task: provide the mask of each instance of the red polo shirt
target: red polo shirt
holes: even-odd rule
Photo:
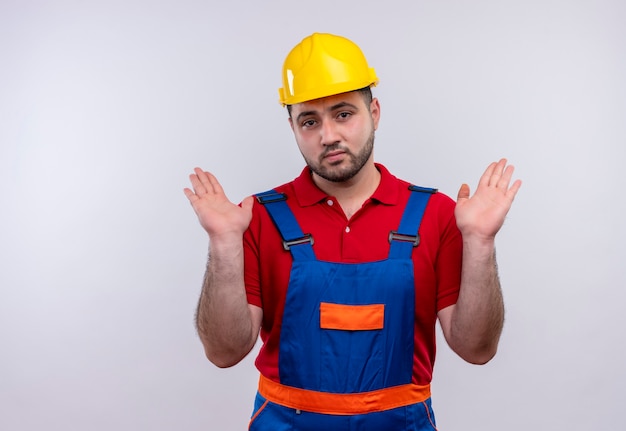
[[[312,234],[315,242],[313,248],[317,258],[326,261],[350,263],[378,261],[387,258],[390,245],[388,239],[389,232],[398,228],[403,211],[410,194],[408,183],[393,176],[384,166],[376,164],[381,176],[380,184],[370,199],[348,220],[335,198],[324,193],[313,182],[308,167],[293,181],[275,189],[287,195],[287,202],[299,223],[303,232]],[[423,385],[431,381],[435,355],[435,324],[438,311],[456,302],[460,285],[462,250],[462,240],[454,218],[454,201],[439,192],[430,198],[420,229],[421,244],[413,250],[416,298],[415,311],[415,347],[413,373],[413,383]],[[264,343],[256,360],[256,366],[263,375],[278,382],[278,357],[281,321],[292,261],[290,253],[283,249],[281,237],[263,206],[255,201],[251,224],[244,236],[245,279],[248,303],[264,308],[261,336]]]

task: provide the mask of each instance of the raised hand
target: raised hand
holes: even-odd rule
[[[516,195],[521,185],[521,181],[517,180],[510,185],[514,170],[514,166],[508,165],[506,158],[490,164],[480,179],[474,195],[470,197],[470,187],[464,183],[459,190],[455,212],[457,225],[464,238],[474,237],[478,239],[492,240],[500,229]]]
[[[226,197],[222,187],[215,176],[199,168],[195,168],[194,173],[189,176],[193,189],[185,188],[184,192],[197,215],[201,225],[207,232],[211,238],[235,234],[241,236],[249,225],[252,215],[253,197],[247,197],[240,206],[233,203]]]

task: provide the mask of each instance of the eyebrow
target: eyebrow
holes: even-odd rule
[[[347,102],[343,101],[342,101],[328,108],[327,111],[330,112],[343,108],[348,107],[355,109],[353,110],[358,110],[357,106]],[[305,117],[318,114],[318,111],[314,110],[308,110],[310,111],[305,111],[301,112],[296,118],[298,122],[299,121],[304,117]]]

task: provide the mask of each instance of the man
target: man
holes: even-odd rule
[[[435,323],[438,318],[448,345],[469,363],[484,364],[495,355],[503,323],[503,303],[496,265],[494,240],[522,182],[511,182],[513,170],[504,159],[487,167],[472,198],[468,185],[461,186],[456,203],[436,190],[417,187],[396,178],[373,159],[374,134],[380,120],[380,105],[369,89],[379,81],[357,45],[344,38],[327,34],[312,34],[291,50],[284,64],[281,103],[287,107],[294,136],[307,165],[298,178],[275,189],[244,199],[240,206],[229,202],[215,176],[198,168],[190,177],[193,189],[184,190],[210,240],[209,258],[196,318],[198,332],[209,360],[221,368],[235,365],[251,351],[260,332],[263,344],[256,362],[261,375],[250,430],[432,430],[436,427],[430,400],[430,385],[435,354]]]

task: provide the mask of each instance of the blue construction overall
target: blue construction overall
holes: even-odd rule
[[[285,196],[272,190],[257,195],[257,200],[265,206],[282,237],[285,249],[290,251],[293,260],[282,319],[279,350],[279,384],[261,376],[249,430],[257,431],[344,431],[436,430],[430,399],[430,385],[420,386],[412,384],[414,344],[414,323],[415,293],[412,251],[419,243],[418,229],[429,198],[436,190],[410,186],[412,191],[397,231],[389,232],[390,250],[387,260],[355,264],[317,261],[313,248],[313,237],[304,234],[287,204]]]

